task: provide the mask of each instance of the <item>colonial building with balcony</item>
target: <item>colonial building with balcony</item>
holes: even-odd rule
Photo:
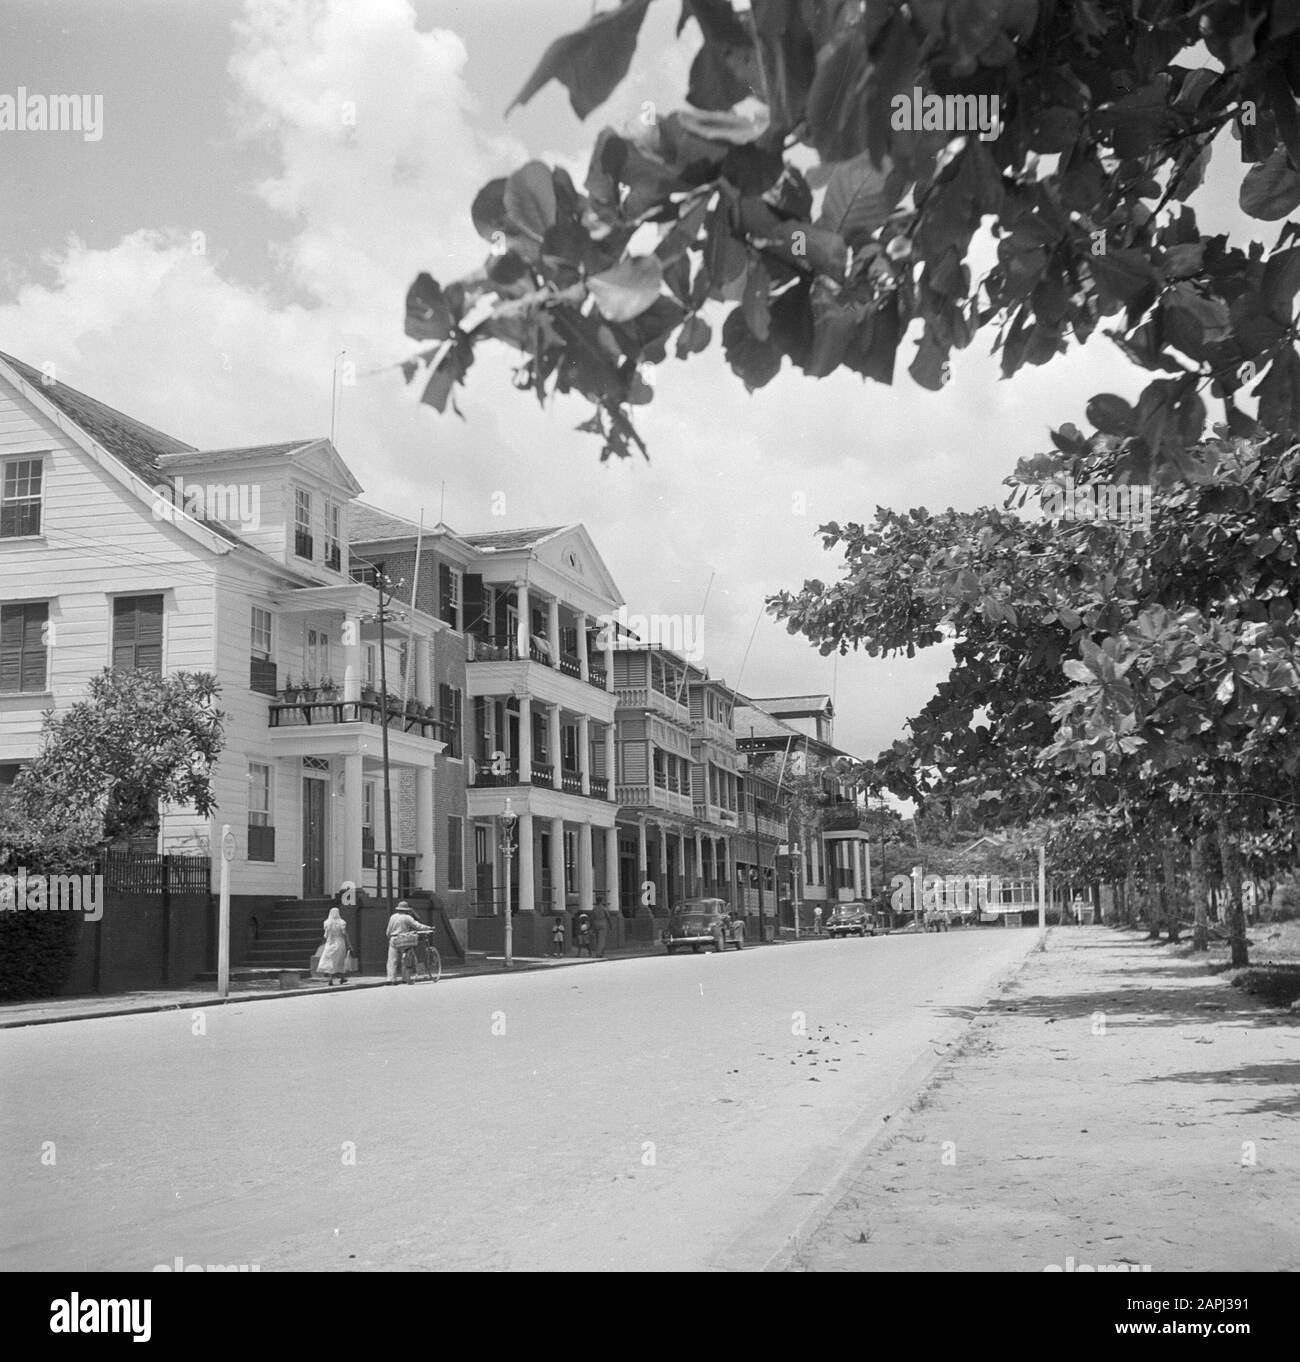
[[[203,451],[165,434],[17,360],[0,356],[0,781],[37,753],[43,710],[62,710],[85,695],[90,677],[108,666],[215,674],[225,717],[225,748],[212,773],[218,811],[207,819],[184,807],[159,810],[156,850],[213,852],[226,825],[232,828],[232,960],[239,965],[282,900],[348,901],[380,881],[373,848],[383,846],[382,803],[376,796],[385,728],[393,776],[394,845],[401,889],[447,890],[446,862],[437,856],[433,783],[440,755],[458,745],[453,712],[438,705],[439,641],[450,629],[434,611],[408,608],[394,621],[380,665],[376,589],[352,576],[349,521],[360,486],[327,438]],[[387,672],[389,695],[378,689],[379,673]]]
[[[807,695],[788,697],[743,698],[737,705],[735,720],[738,747],[748,760],[782,785],[813,772],[820,787],[820,808],[802,829],[791,826],[788,835],[781,838],[786,856],[797,846],[796,869],[800,879],[799,900],[811,904],[866,898],[873,893],[871,850],[863,813],[853,789],[839,776],[838,767],[853,758],[833,744],[834,707],[828,695]],[[787,877],[785,895],[790,894]]]
[[[622,602],[617,587],[582,525],[464,535],[463,542],[474,555],[455,586],[464,618],[469,749],[467,807],[474,843],[474,900],[478,917],[500,917],[507,897],[520,915],[592,908],[599,895],[614,913],[621,908],[616,821],[619,794],[615,779],[615,694],[607,622]],[[516,816],[517,849],[503,857],[499,819],[506,812]],[[519,925],[530,942],[534,928],[526,921]]]

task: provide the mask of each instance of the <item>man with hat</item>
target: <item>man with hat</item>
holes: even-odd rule
[[[395,943],[397,938],[404,934],[429,930],[412,914],[409,903],[405,900],[400,900],[397,905],[386,926],[386,935],[388,940],[387,983],[394,984],[398,982],[398,974],[402,951]]]

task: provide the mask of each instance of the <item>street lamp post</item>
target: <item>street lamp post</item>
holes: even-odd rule
[[[518,816],[511,810],[511,800],[507,798],[504,812],[500,815],[501,831],[501,848],[505,865],[505,911],[504,934],[504,965],[507,969],[512,966],[513,932],[512,919],[511,872],[513,853],[513,838]]]
[[[800,885],[804,871],[804,848],[801,840],[790,847],[790,895],[794,900],[794,940],[799,940],[799,909],[801,896]]]

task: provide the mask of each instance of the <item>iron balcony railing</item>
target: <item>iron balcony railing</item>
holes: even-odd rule
[[[268,724],[273,728],[308,726],[326,726],[361,722],[393,728],[453,746],[455,738],[454,728],[429,712],[431,707],[410,701],[404,706],[395,699],[384,702],[366,699],[352,701],[319,698],[280,699],[269,706]]]

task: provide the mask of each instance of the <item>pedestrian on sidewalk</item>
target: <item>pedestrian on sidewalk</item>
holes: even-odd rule
[[[821,905],[817,904],[814,908],[814,917],[815,933],[820,936],[822,928],[822,917],[823,911]]]
[[[386,935],[388,940],[387,983],[396,984],[402,951],[394,943],[398,936],[408,933],[418,932],[425,927],[412,913],[408,902],[402,899],[397,905],[386,926]]]
[[[596,900],[592,918],[595,935],[595,953],[598,958],[604,958],[608,933],[610,925],[610,917],[606,904],[606,899],[604,895],[599,895]]]
[[[564,916],[559,913],[555,918],[552,932],[553,944],[553,954],[557,957],[563,957],[566,953],[565,930]]]
[[[336,983],[343,984],[346,980],[348,956],[353,952],[346,924],[341,915],[339,907],[333,906],[324,922],[324,943],[315,966],[317,977],[327,977],[330,988]]]
[[[574,920],[574,936],[576,948],[576,953],[579,957],[585,947],[589,958],[592,954],[591,914],[585,911],[579,911]]]

